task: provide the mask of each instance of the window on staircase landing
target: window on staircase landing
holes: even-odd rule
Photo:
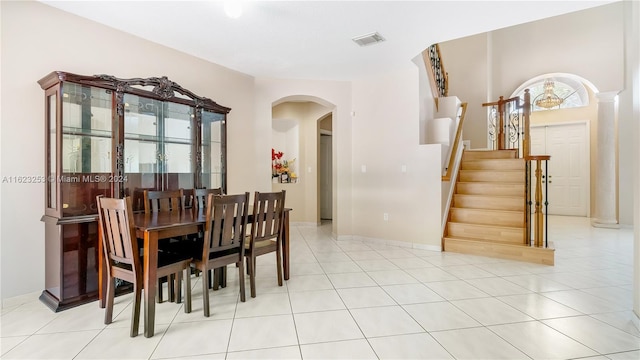
[[[521,98],[521,104],[524,100],[524,89],[529,89],[531,96],[532,112],[539,111],[548,110],[548,109],[536,106],[535,101],[544,95],[544,82],[549,79],[554,81],[554,93],[563,100],[559,107],[555,107],[552,109],[563,109],[581,107],[589,105],[589,95],[585,86],[580,82],[567,77],[546,77],[544,78],[538,78],[524,84],[516,95]]]

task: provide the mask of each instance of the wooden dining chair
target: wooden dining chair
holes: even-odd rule
[[[134,290],[134,299],[132,313],[130,336],[137,337],[139,324],[141,296],[143,284],[142,258],[137,245],[136,232],[132,214],[132,202],[130,196],[123,199],[107,198],[100,195],[96,197],[98,206],[99,230],[102,240],[108,281],[107,282],[105,317],[104,323],[109,325],[112,321],[116,278],[132,283]],[[158,253],[157,277],[164,277],[173,274],[178,282],[176,297],[179,303],[182,296],[180,290],[183,270],[187,272],[185,279],[185,312],[191,308],[191,287],[187,269],[192,259],[188,257],[171,254]]]
[[[240,299],[245,302],[244,265],[244,245],[248,215],[249,193],[234,195],[217,195],[209,194],[207,199],[206,216],[202,251],[193,255],[193,266],[202,273],[203,306],[204,316],[210,317],[209,300],[209,289],[208,284],[209,270],[233,264],[238,265],[239,271]]]
[[[177,213],[185,210],[185,202],[183,189],[171,190],[150,190],[144,189],[143,194],[144,213],[173,212]],[[173,287],[174,279],[158,278],[157,297],[158,303],[163,301],[163,289],[162,284],[167,281],[169,290],[169,301],[175,301],[173,295],[176,291]],[[181,253],[173,250],[177,245],[174,244],[183,239],[164,239],[159,242],[158,247],[161,252]]]
[[[208,197],[209,194],[218,195],[222,195],[223,193],[221,188],[214,188],[210,189],[193,189],[193,206],[203,209],[206,208]]]
[[[183,189],[179,189],[177,190],[144,190],[144,209],[145,213],[166,212],[166,211],[173,212],[184,211],[185,207],[185,203]]]
[[[253,220],[250,224],[251,227],[249,239],[245,245],[245,256],[247,259],[247,268],[250,278],[251,297],[256,297],[256,291],[255,279],[256,271],[256,257],[262,255],[274,252],[276,253],[277,274],[279,287],[283,285],[282,248],[282,242],[284,214],[285,190],[278,192],[271,192],[265,193],[255,192],[253,210]]]

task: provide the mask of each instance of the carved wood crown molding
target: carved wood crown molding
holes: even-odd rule
[[[130,78],[126,79],[104,74],[100,74],[92,76],[87,76],[58,71],[55,71],[39,81],[39,83],[44,90],[61,81],[67,81],[110,89],[115,91],[119,94],[128,93],[142,93],[149,97],[156,98],[160,100],[170,100],[186,103],[187,99],[176,97],[176,93],[180,94],[187,97],[192,101],[192,105],[196,107],[227,114],[231,109],[218,104],[214,101],[208,98],[197,95],[191,91],[170,80],[166,76],[145,78]],[[133,87],[133,86],[154,87],[151,91]]]

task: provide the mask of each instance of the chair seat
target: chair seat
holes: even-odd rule
[[[254,248],[256,249],[260,249],[266,247],[273,246],[277,246],[277,241],[275,240],[266,240],[264,241],[257,242],[254,244]],[[249,241],[246,241],[245,244],[245,249],[249,249],[250,247]]]

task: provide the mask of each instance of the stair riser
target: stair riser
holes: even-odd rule
[[[484,195],[515,196],[524,197],[524,184],[511,184],[489,183],[459,183],[458,182],[456,192],[458,194]]]
[[[496,182],[519,183],[525,183],[524,172],[520,171],[494,171],[472,170],[460,170],[460,181],[467,182]]]
[[[478,255],[506,259],[549,265],[554,265],[554,250],[546,248],[538,248],[526,246],[518,246],[499,244],[467,241],[458,239],[444,238],[444,251]]]
[[[480,209],[495,210],[524,211],[524,198],[522,197],[505,198],[493,196],[484,196],[478,195],[474,196],[454,195],[453,207],[458,208]]]
[[[519,227],[524,227],[524,212],[512,212],[469,209],[461,209],[453,208],[450,213],[452,222],[459,223],[502,226]]]
[[[511,159],[516,158],[516,151],[512,150],[504,150],[500,151],[465,151],[463,154],[463,161],[466,160],[495,159]]]
[[[447,233],[449,237],[457,237],[481,240],[487,240],[504,243],[515,244],[524,244],[524,229],[518,228],[508,229],[510,228],[483,226],[479,226],[472,224],[449,223]]]
[[[525,167],[525,162],[521,159],[493,159],[489,160],[484,160],[462,161],[461,166],[461,170],[520,170],[524,171]]]

